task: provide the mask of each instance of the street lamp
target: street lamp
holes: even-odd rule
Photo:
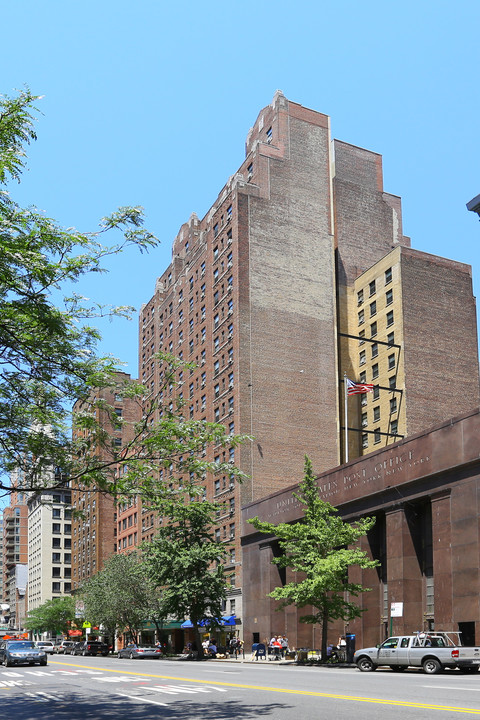
[[[467,203],[466,206],[468,210],[476,213],[479,217],[480,219],[480,195],[477,195],[477,196]]]

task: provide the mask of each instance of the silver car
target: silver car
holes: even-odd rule
[[[7,667],[17,664],[27,664],[32,665],[36,663],[43,665],[47,665],[47,656],[44,650],[37,647],[33,641],[14,640],[4,641],[0,643],[0,663]]]
[[[117,656],[119,659],[124,658],[134,659],[147,658],[160,658],[162,653],[160,647],[144,646],[139,646],[135,644],[130,644],[117,652]]]

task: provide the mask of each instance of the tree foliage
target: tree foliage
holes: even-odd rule
[[[135,642],[138,637],[138,632],[144,621],[151,619],[152,613],[156,613],[158,620],[158,594],[146,574],[145,567],[137,554],[132,552],[128,554],[120,554],[111,556],[106,562],[102,570],[94,575],[80,587],[79,594],[85,604],[85,618],[96,626],[102,625],[107,635],[114,638],[116,633],[127,632]]]
[[[94,318],[105,314],[120,315],[128,313],[129,308],[109,308],[93,304],[75,294],[62,297],[62,292],[89,272],[104,272],[103,260],[133,244],[142,251],[156,246],[158,240],[143,227],[142,208],[123,208],[102,220],[99,232],[81,233],[71,228],[65,229],[33,208],[23,209],[13,201],[6,189],[7,183],[21,178],[29,142],[35,139],[34,117],[36,97],[27,90],[12,98],[0,97],[0,491],[11,492],[10,484],[1,480],[1,474],[15,470],[22,490],[38,490],[60,484],[68,478],[75,487],[101,490],[115,495],[136,493],[155,498],[162,475],[180,477],[185,473],[200,480],[209,470],[241,475],[234,467],[205,461],[205,449],[209,444],[233,447],[243,439],[227,436],[222,425],[184,418],[181,403],[164,400],[182,384],[181,375],[194,367],[178,361],[172,356],[159,354],[153,359],[161,368],[163,383],[156,393],[136,382],[119,379],[117,363],[110,357],[99,357],[97,350],[100,334],[89,322]],[[101,395],[106,388],[114,389],[116,394],[138,404],[138,422],[132,422],[129,441],[119,448],[112,444],[111,432],[104,420],[121,425],[128,421],[116,417],[115,410]],[[121,240],[116,244],[102,245],[100,241],[104,233],[120,230]],[[71,406],[77,401],[77,410],[72,417]]]
[[[25,622],[25,627],[32,632],[39,634],[46,632],[53,636],[59,634],[67,634],[70,624],[75,619],[75,600],[71,597],[59,597],[47,601],[37,608],[29,611],[27,620]]]
[[[26,90],[13,97],[0,96],[0,472],[20,471],[23,487],[34,489],[44,485],[46,475],[57,465],[70,473],[72,454],[70,439],[70,406],[76,399],[87,396],[91,389],[111,380],[115,365],[111,358],[98,356],[97,345],[100,335],[88,320],[99,315],[125,315],[129,308],[109,308],[87,303],[85,299],[75,294],[64,295],[71,285],[90,272],[104,272],[103,263],[107,257],[133,245],[143,251],[155,246],[158,240],[143,227],[142,209],[138,207],[122,208],[102,220],[98,231],[84,234],[72,228],[64,229],[35,208],[22,208],[12,198],[7,188],[13,179],[19,182],[26,163],[26,147],[36,138],[33,115],[38,97]],[[109,231],[121,231],[121,240],[115,244],[103,245],[100,238]],[[0,483],[0,489],[8,489],[5,483]]]
[[[320,499],[310,460],[305,458],[304,479],[294,495],[304,507],[304,517],[300,522],[275,524],[261,521],[256,517],[248,520],[254,527],[263,533],[276,536],[283,554],[271,561],[280,567],[292,569],[297,574],[295,580],[273,590],[269,596],[279,601],[279,610],[294,603],[298,608],[311,607],[313,611],[300,617],[301,622],[322,624],[322,657],[326,659],[327,633],[328,622],[341,619],[347,622],[360,615],[362,611],[352,599],[369,589],[348,580],[349,567],[374,568],[378,563],[369,559],[366,553],[356,546],[357,541],[368,532],[375,522],[375,518],[366,518],[354,523],[344,522],[339,516],[336,508]]]
[[[167,615],[179,620],[189,618],[192,623],[199,658],[203,656],[199,627],[206,621],[211,629],[220,622],[223,602],[226,598],[228,578],[224,568],[229,548],[215,536],[213,526],[219,505],[195,497],[196,487],[188,486],[183,492],[168,494],[161,500],[157,497],[156,507],[167,520],[161,527],[152,542],[143,545],[143,556],[147,572],[151,581],[161,592],[163,609]]]

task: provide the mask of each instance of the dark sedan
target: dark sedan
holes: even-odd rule
[[[130,644],[117,652],[117,656],[119,659],[124,658],[134,659],[141,658],[159,658],[161,655],[161,649],[158,647],[147,647],[139,646],[135,644]]]
[[[32,665],[36,663],[43,665],[47,665],[47,655],[43,649],[36,647],[35,643],[31,641],[4,641],[0,643],[0,661],[6,668],[16,664],[27,664]]]

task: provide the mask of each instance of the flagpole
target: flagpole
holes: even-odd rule
[[[348,404],[347,399],[348,401],[347,386],[347,380],[346,373],[344,373],[344,408],[345,430],[345,463],[348,463],[349,458],[348,445]]]

